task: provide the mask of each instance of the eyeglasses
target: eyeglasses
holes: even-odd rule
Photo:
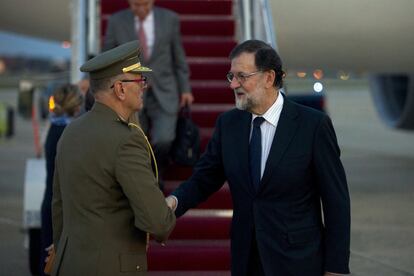
[[[121,82],[128,82],[143,83],[142,88],[146,88],[148,83],[147,82],[147,77],[143,76],[142,77],[138,79],[124,80],[118,80]],[[115,84],[114,84],[109,88],[113,88]]]
[[[248,78],[257,74],[263,71],[261,71],[261,70],[250,73],[246,74],[241,72],[236,74],[232,73],[233,72],[228,72],[226,76],[227,80],[231,83],[235,77],[239,83],[244,83]]]

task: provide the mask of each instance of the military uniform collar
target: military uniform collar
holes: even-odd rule
[[[129,122],[116,113],[115,111],[108,106],[100,102],[96,102],[96,100],[91,110],[91,112],[97,112],[103,114],[105,114],[105,116],[113,120],[118,121],[122,123],[127,126],[128,126]]]

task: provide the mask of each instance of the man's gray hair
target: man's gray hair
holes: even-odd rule
[[[93,95],[94,95],[102,91],[106,91],[107,90],[113,85],[115,81],[119,80],[121,78],[122,74],[119,75],[106,78],[98,79],[90,79],[90,90]]]

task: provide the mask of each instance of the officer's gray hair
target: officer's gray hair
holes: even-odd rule
[[[90,79],[90,90],[93,95],[98,94],[96,93],[107,91],[113,85],[115,81],[119,80],[122,75],[122,74],[119,75],[106,78],[98,79]]]

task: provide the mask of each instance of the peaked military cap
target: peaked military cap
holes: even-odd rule
[[[100,79],[115,76],[119,74],[126,73],[136,73],[149,72],[153,71],[150,68],[141,66],[139,59],[139,45],[137,40],[136,40],[121,45],[117,47],[110,50],[104,52],[89,60],[81,66],[80,70],[83,72],[88,72],[91,79]]]

